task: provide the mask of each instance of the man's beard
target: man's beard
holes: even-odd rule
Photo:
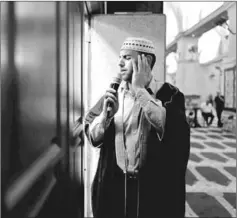
[[[122,79],[127,82],[131,83],[132,81],[132,74],[134,73],[132,73],[128,75],[124,75],[124,77]]]

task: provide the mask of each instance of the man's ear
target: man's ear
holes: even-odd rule
[[[151,67],[152,61],[152,56],[150,55],[146,55],[147,60],[150,67]]]

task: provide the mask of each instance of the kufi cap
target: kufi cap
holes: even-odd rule
[[[154,45],[151,41],[144,38],[128,37],[124,42],[121,48],[121,50],[126,49],[142,52],[153,54],[155,55],[155,49]]]

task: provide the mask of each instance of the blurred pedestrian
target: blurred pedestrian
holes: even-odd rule
[[[201,109],[202,115],[208,127],[209,126],[212,124],[214,117],[214,110],[212,100],[211,101],[210,96],[208,96],[206,101],[203,102],[200,107]]]
[[[212,94],[209,94],[208,97],[208,103],[210,103],[213,107],[214,105],[214,103]]]
[[[222,120],[221,122],[221,117],[224,107],[224,97],[225,96],[221,95],[220,91],[217,91],[217,94],[214,100],[215,101],[215,105],[217,117],[218,119],[218,124],[217,122],[218,127],[222,127],[223,125]]]

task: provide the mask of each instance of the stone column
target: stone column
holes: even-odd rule
[[[229,25],[229,27],[231,31],[229,35],[229,48],[228,57],[232,59],[235,59],[235,66],[236,64],[236,2],[232,4],[230,8],[228,8]]]
[[[225,104],[226,107],[232,107],[236,108],[236,82],[235,84],[236,78],[236,2],[233,2],[229,7],[227,10],[229,21],[229,25],[228,23],[230,33],[229,34],[229,43],[227,57],[223,60],[223,64],[224,80],[223,88],[224,86],[224,94],[226,99]]]
[[[203,79],[204,75],[202,68],[199,63],[198,56],[199,56],[198,51],[198,41],[199,37],[185,36],[184,36],[177,42],[178,64],[176,75],[176,86],[186,95],[195,94],[202,95],[202,88],[204,84],[205,79]]]
[[[236,112],[233,111],[236,110],[236,2],[232,2],[231,6],[227,9],[229,21],[229,32],[230,30],[229,38],[229,42],[227,58],[223,60],[224,82],[224,89],[225,103],[225,107],[233,109],[232,113],[231,111],[224,110],[222,114],[223,124],[223,129],[230,131],[233,133],[236,133]],[[233,115],[233,119],[228,119],[229,115]]]

